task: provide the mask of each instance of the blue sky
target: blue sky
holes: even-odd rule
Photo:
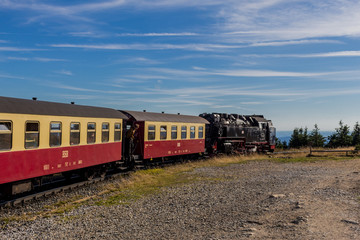
[[[92,1],[0,0],[0,95],[30,99],[37,96],[39,100],[62,102],[74,101],[78,104],[109,107],[119,109],[141,110],[198,115],[204,112],[223,112],[245,114],[262,114],[272,121],[279,130],[291,130],[295,127],[307,127],[311,129],[316,122],[322,130],[334,130],[340,119],[352,127],[360,118],[357,105],[360,100],[360,2],[353,0],[203,0],[118,0]]]

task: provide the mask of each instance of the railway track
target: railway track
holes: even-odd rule
[[[74,183],[56,187],[50,189],[44,190],[27,195],[23,196],[15,197],[11,199],[7,200],[0,200],[0,209],[18,206],[23,205],[30,201],[35,200],[57,194],[61,192],[69,191],[74,189],[77,188],[88,185],[93,184],[109,179],[117,177],[124,177],[129,175],[132,171],[128,171],[126,172],[120,172],[114,173],[107,175],[104,177],[100,177],[89,180],[81,181]]]
[[[137,162],[133,170],[115,169],[109,170],[104,177],[97,177],[93,179],[86,180],[80,181],[75,179],[76,182],[64,185],[59,185],[64,183],[66,181],[58,181],[54,182],[48,186],[46,190],[38,190],[37,192],[28,194],[24,196],[15,196],[11,199],[6,200],[0,199],[0,209],[13,207],[21,205],[25,205],[26,203],[30,201],[39,199],[67,191],[70,191],[76,188],[97,183],[106,180],[118,177],[124,177],[128,176],[133,172],[137,170],[141,170],[149,168],[164,167],[171,165],[177,164],[181,164],[184,160],[183,158],[182,161],[177,160],[175,161],[158,162],[145,165],[140,161]],[[198,159],[199,161],[207,158],[203,157]],[[190,159],[186,159],[186,161],[190,161]]]

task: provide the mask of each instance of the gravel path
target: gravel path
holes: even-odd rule
[[[348,161],[328,161],[312,163],[277,163],[264,161],[260,162],[254,161],[243,164],[236,164],[225,167],[211,167],[198,169],[188,174],[195,174],[206,179],[185,185],[166,188],[159,193],[148,196],[127,205],[98,206],[86,204],[67,213],[46,218],[38,218],[33,221],[12,221],[0,230],[0,239],[360,239],[360,160],[350,160]],[[8,217],[15,214],[19,215],[40,209],[55,202],[80,195],[84,196],[93,194],[99,191],[99,185],[79,189],[71,193],[63,193],[39,202],[33,202],[28,207],[2,211],[2,217]]]

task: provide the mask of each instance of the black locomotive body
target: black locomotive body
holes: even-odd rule
[[[275,142],[276,130],[273,126],[271,120],[267,120],[261,115],[241,115],[237,114],[215,113],[208,114],[207,112],[200,115],[211,123],[206,126],[206,151],[209,153],[224,153],[229,154],[253,152],[272,152],[275,148]]]

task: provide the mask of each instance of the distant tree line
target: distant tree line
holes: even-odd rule
[[[350,134],[350,127],[341,121],[340,120],[339,126],[332,135],[328,136],[327,141],[325,137],[321,134],[317,124],[314,125],[314,129],[309,133],[307,127],[303,128],[295,128],[291,136],[289,143],[285,141],[282,142],[278,139],[276,139],[276,147],[284,149],[290,148],[313,147],[327,147],[332,148],[341,147],[356,146],[358,149],[360,146],[360,126],[358,122],[354,125],[352,132]]]

